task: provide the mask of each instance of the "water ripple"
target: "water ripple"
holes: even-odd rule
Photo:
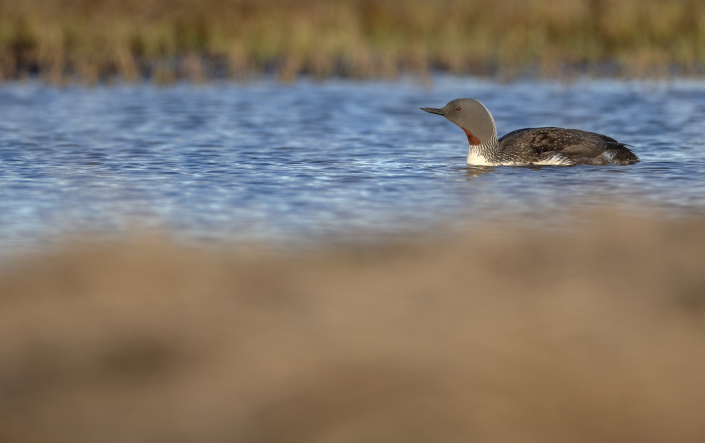
[[[332,81],[321,83],[302,81],[290,86],[275,83],[191,85],[157,88],[149,85],[58,89],[30,83],[6,84],[0,88],[0,245],[16,245],[83,229],[117,232],[134,223],[177,231],[191,237],[220,240],[243,237],[298,241],[323,236],[343,237],[362,230],[392,233],[458,219],[465,220],[493,215],[538,217],[557,208],[585,208],[613,202],[633,208],[660,208],[676,215],[702,211],[705,206],[705,153],[701,136],[705,131],[705,83],[692,82],[660,84],[608,81],[580,82],[569,87],[536,80],[507,85],[467,78],[438,77],[433,88],[407,83]],[[494,114],[500,134],[522,127],[563,126],[605,133],[631,145],[644,161],[629,167],[609,166],[482,168],[464,166],[466,143],[463,133],[446,120],[417,111],[419,106],[440,106],[455,97],[474,97],[483,101]]]

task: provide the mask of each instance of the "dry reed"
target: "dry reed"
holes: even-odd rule
[[[705,405],[705,221],[655,222],[618,217],[601,217],[601,221],[568,233],[554,234],[515,228],[486,227],[481,236],[470,233],[452,243],[378,245],[285,255],[243,250],[228,253],[189,249],[164,242],[71,246],[40,259],[20,261],[5,269],[0,280],[0,439],[3,443],[164,442],[278,442],[305,443],[404,442],[615,442],[703,442],[705,437],[702,415]]]
[[[486,74],[515,71],[533,66],[546,75],[565,73],[567,69],[597,69],[605,62],[628,74],[648,74],[676,68],[682,72],[698,72],[705,53],[705,2],[695,0],[366,0],[0,0],[0,78],[19,78],[38,74],[48,81],[61,82],[71,77],[90,82],[118,77],[128,80],[147,77],[163,83],[182,77],[198,81],[216,77],[247,77],[267,71],[276,71],[281,79],[290,80],[303,73],[319,76],[393,77],[402,71],[423,73],[433,68],[458,73]]]

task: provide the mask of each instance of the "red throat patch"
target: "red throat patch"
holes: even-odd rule
[[[477,146],[481,144],[481,141],[473,134],[469,131],[464,128],[461,128],[466,134],[470,145]]]

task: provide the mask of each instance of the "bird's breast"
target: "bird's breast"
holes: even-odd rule
[[[488,161],[484,156],[479,153],[470,150],[468,154],[467,161],[467,165],[484,166],[490,166],[495,165],[495,163]]]

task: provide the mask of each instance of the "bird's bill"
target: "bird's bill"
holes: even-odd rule
[[[444,115],[444,111],[442,109],[434,108],[419,108],[422,110],[429,113],[440,115]]]

